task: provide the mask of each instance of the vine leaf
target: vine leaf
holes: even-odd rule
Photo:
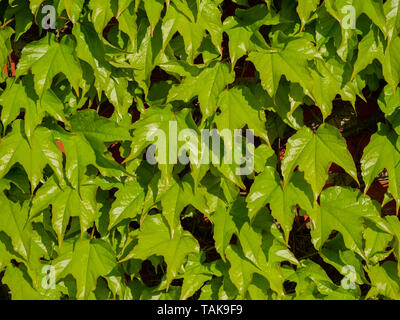
[[[363,236],[365,240],[365,245],[364,249],[365,255],[371,263],[377,263],[383,260],[390,255],[391,251],[387,250],[389,243],[392,239],[393,235],[378,228],[371,223],[369,223],[364,231]],[[389,229],[390,227],[390,220],[389,222]]]
[[[378,131],[372,137],[370,142],[366,147],[360,162],[361,162],[361,166],[362,176],[365,183],[365,193],[370,188],[376,176],[385,169],[387,170],[389,177],[389,191],[396,200],[397,208],[397,213],[400,205],[400,154],[399,150],[400,142],[397,135],[384,124],[380,123],[378,125]]]
[[[161,15],[161,11],[163,10],[164,6],[164,0],[147,0],[149,1],[144,1],[144,5],[150,24],[151,30],[152,35],[154,30],[154,29],[159,20]]]
[[[389,43],[391,42],[393,38],[397,36],[400,29],[400,3],[396,0],[389,0],[384,3],[384,10],[386,18],[386,25]]]
[[[400,38],[396,36],[392,41],[387,49],[386,49],[383,61],[383,67],[382,71],[385,79],[392,88],[393,92],[395,92],[400,80]]]
[[[400,259],[399,261],[400,253],[400,222],[397,217],[393,216],[386,216],[385,218],[389,226],[390,232],[394,237],[394,243],[392,246],[394,254],[397,260],[397,267],[400,268]],[[400,271],[398,271],[398,275],[400,276]]]
[[[295,215],[294,207],[298,203],[305,211],[311,209],[313,201],[312,191],[310,187],[298,172],[294,174],[291,182],[284,189],[278,174],[274,168],[270,167],[266,167],[263,173],[257,176],[246,199],[247,205],[249,212],[248,214],[250,219],[254,219],[256,215],[266,204],[270,204],[271,214],[278,220],[281,225],[285,235],[286,243],[289,241],[289,234],[292,228],[293,222]]]
[[[259,4],[261,5],[256,5],[248,9],[237,9],[234,16],[229,16],[224,20],[223,25],[224,31],[229,35],[229,51],[232,64],[232,68],[235,67],[237,61],[247,53],[260,47],[263,47],[264,39],[258,29],[263,25],[277,25],[279,22],[279,15],[274,12],[269,10],[266,6]]]
[[[114,0],[110,1],[94,0],[90,0],[88,5],[91,10],[91,20],[97,32],[97,33],[101,35],[105,27],[114,15],[114,13],[117,9],[117,1]]]
[[[171,105],[161,107],[154,107],[146,109],[141,118],[133,124],[133,135],[131,152],[124,162],[128,162],[141,156],[145,150],[149,145],[156,145],[155,154],[155,159],[165,181],[171,183],[172,170],[180,155],[178,152],[185,143],[179,138],[179,134],[186,129],[191,129],[198,133],[200,132],[193,120],[190,110],[186,108],[176,112]],[[189,157],[195,156],[199,146],[198,141],[191,141],[186,143],[187,150],[191,151]]]
[[[23,258],[27,260],[30,254],[31,240],[31,232],[30,227],[27,223],[28,217],[28,211],[26,206],[22,207],[18,204],[11,201],[7,199],[5,195],[1,194],[0,197],[0,203],[2,208],[2,213],[0,216],[0,231],[4,231],[9,237],[11,237],[13,248],[16,252],[20,254]]]
[[[378,264],[370,266],[367,271],[371,282],[372,286],[370,290],[367,295],[367,298],[372,297],[376,297],[379,295],[383,295],[391,299],[396,300],[400,299],[400,285],[399,287],[400,280],[396,264],[394,261],[387,261],[380,265]]]
[[[209,0],[198,2],[177,0],[172,2],[167,11],[162,24],[163,44],[162,46],[164,50],[177,31],[182,35],[184,43],[185,52],[187,53],[189,62],[192,63],[196,57],[205,35],[206,30],[210,34],[212,43],[217,49],[219,54],[222,52],[221,48],[223,28],[221,20],[221,13],[216,2]]]
[[[66,11],[69,18],[72,22],[74,24],[78,21],[80,13],[81,13],[85,1],[83,0],[63,0],[64,6]]]
[[[222,206],[218,206],[215,212],[212,216],[213,228],[213,234],[215,242],[215,247],[217,251],[220,255],[223,260],[226,261],[225,254],[226,249],[228,246],[232,237],[236,230],[236,226],[229,212]]]
[[[14,164],[18,162],[23,166],[28,176],[31,183],[31,190],[33,191],[42,179],[42,172],[47,164],[52,168],[59,179],[63,180],[63,174],[62,155],[54,140],[51,131],[44,127],[40,127],[36,128],[32,135],[32,143],[29,144],[23,132],[23,121],[17,119],[13,124],[13,131],[0,141],[0,178],[4,177]]]
[[[28,89],[21,83],[11,83],[11,81],[7,81],[7,87],[1,95],[0,98],[0,105],[2,105],[1,120],[5,129],[11,122],[17,118],[20,113],[20,109],[33,109],[37,113],[35,101],[29,97],[26,91]]]
[[[346,142],[336,128],[327,124],[322,124],[315,133],[306,126],[301,129],[288,140],[287,147],[284,158],[282,161],[282,171],[285,186],[289,183],[296,167],[299,166],[300,171],[304,171],[304,178],[311,186],[314,193],[314,198],[316,199],[324,186],[328,176],[328,168],[332,162],[340,166],[358,183],[357,171],[352,157],[347,148]]]
[[[138,236],[138,244],[134,247],[133,251],[120,261],[124,261],[130,259],[140,259],[144,260],[153,255],[163,256],[167,265],[166,278],[168,287],[177,274],[188,254],[199,252],[199,245],[193,236],[188,232],[179,227],[172,238],[171,238],[168,225],[161,215],[148,215],[144,221],[140,232]]]
[[[361,71],[365,69],[369,65],[376,59],[382,63],[383,63],[384,59],[384,41],[379,31],[379,29],[372,25],[371,29],[365,37],[359,42],[358,49],[359,54],[353,68],[353,73],[352,78]]]
[[[97,203],[96,199],[97,185],[91,185],[81,186],[80,193],[76,190],[66,185],[62,188],[58,185],[53,177],[50,177],[46,182],[36,193],[36,194],[32,201],[32,207],[30,213],[30,217],[31,219],[47,208],[51,203],[52,207],[52,226],[58,238],[59,247],[61,247],[70,217],[78,216],[80,221],[81,237],[88,228],[92,227],[95,219],[95,215],[97,211]]]
[[[196,291],[200,289],[206,281],[211,280],[215,276],[223,276],[219,269],[217,261],[210,263],[206,263],[204,255],[189,254],[188,257],[187,262],[185,265],[185,270],[182,287],[181,291],[180,300],[184,300],[194,295]]]
[[[138,182],[134,181],[130,181],[125,184],[121,186],[115,195],[116,199],[113,203],[110,211],[110,215],[109,230],[115,226],[124,219],[128,218],[133,219],[140,213],[143,206],[145,193],[143,189]]]
[[[42,300],[46,298],[46,297],[42,295],[36,290],[32,286],[27,280],[22,270],[15,266],[11,265],[6,270],[2,279],[7,285],[9,287],[13,297],[13,299],[18,300]]]
[[[11,27],[7,26],[4,26],[6,27],[0,29],[0,65],[3,66],[7,63],[8,57],[12,50],[11,43],[10,39],[14,31]],[[4,74],[2,70],[1,72],[1,78],[3,82],[4,80]]]
[[[319,0],[298,0],[297,12],[298,12],[301,21],[302,27],[301,25],[301,30],[304,29],[305,24],[307,23],[309,19],[312,12],[314,12],[319,4]]]
[[[73,116],[70,120],[73,132],[83,134],[88,140],[95,141],[107,142],[116,141],[130,141],[131,137],[128,131],[113,121],[103,117],[99,116],[95,110],[89,109],[78,113]]]
[[[201,113],[203,114],[202,123],[216,112],[218,100],[220,95],[226,86],[232,83],[235,79],[234,73],[230,68],[228,64],[224,62],[215,62],[217,63],[212,63],[207,67],[202,69],[200,73],[190,70],[193,73],[186,77],[182,83],[176,86],[172,87],[168,95],[168,101],[172,101],[179,100],[187,102],[197,95],[199,100]]]
[[[203,85],[197,87],[200,106],[201,111],[203,115],[203,122],[208,118],[213,115],[216,110],[216,106],[218,101],[218,97],[221,92],[226,86],[234,81],[234,74],[227,63],[217,63],[212,66],[203,70],[199,76],[198,83],[201,83]]]
[[[228,129],[232,130],[242,128],[246,125],[250,128],[254,130],[255,135],[261,137],[265,142],[269,143],[268,134],[265,125],[266,120],[264,111],[262,110],[259,102],[247,87],[237,86],[228,91],[224,91],[219,95],[218,105],[221,111],[221,113],[215,117],[215,122],[220,133],[224,129]]]
[[[233,283],[239,291],[239,295],[242,297],[244,296],[253,278],[253,274],[258,272],[258,270],[244,255],[240,247],[235,245],[229,245],[226,251],[227,258],[231,265],[229,271],[229,275]]]
[[[112,247],[106,241],[98,239],[93,239],[91,242],[88,238],[83,240],[77,240],[74,245],[73,251],[69,263],[63,271],[63,275],[71,274],[76,280],[77,299],[87,299],[89,295],[96,287],[97,280],[99,276],[105,277],[113,270],[116,265],[116,259]]]
[[[315,49],[312,43],[304,38],[297,38],[295,39],[285,38],[276,44],[278,46],[283,46],[283,48],[278,47],[273,49],[249,52],[248,60],[252,62],[260,74],[261,84],[271,97],[274,97],[278,89],[279,83],[283,75],[290,81],[298,83],[302,86],[305,92],[311,93],[313,85],[313,80],[310,75],[308,67],[308,60],[311,60],[315,54]]]
[[[120,261],[124,261],[130,259],[140,259],[144,260],[153,255],[163,256],[167,265],[167,288],[171,283],[171,282],[177,275],[179,270],[188,254],[193,253],[199,253],[200,248],[196,240],[189,232],[185,231],[179,226],[173,237],[170,236],[168,225],[161,215],[153,215],[151,216],[147,216],[143,223],[141,230],[138,236],[138,244],[134,247],[133,251]]]
[[[53,78],[59,73],[64,73],[77,94],[79,94],[79,87],[82,77],[82,70],[79,62],[75,55],[75,44],[73,38],[67,35],[62,38],[59,44],[52,35],[50,32],[47,36],[37,41],[32,42],[23,48],[21,57],[18,63],[16,73],[16,78],[27,73],[30,68],[34,76],[34,84],[36,93],[41,98],[46,90],[50,88]]]
[[[339,231],[342,235],[347,248],[357,253],[365,259],[363,247],[363,232],[364,228],[363,223],[364,219],[370,220],[378,224],[382,224],[379,211],[373,202],[370,198],[362,194],[357,190],[337,186],[326,189],[322,192],[320,198],[320,205],[316,205],[314,210],[309,211],[311,217],[313,228],[311,232],[312,237],[312,241],[316,249],[320,249],[333,230]]]

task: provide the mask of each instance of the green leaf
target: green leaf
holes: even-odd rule
[[[261,92],[258,85],[256,88],[256,93],[257,98],[262,99],[264,108],[268,109],[272,108],[271,110],[277,113],[284,123],[297,130],[303,126],[303,115],[302,110],[297,108],[301,104],[304,97],[303,89],[297,84],[293,84],[287,85],[280,85],[275,97],[275,103],[273,100],[261,87],[262,91]],[[269,134],[271,131],[269,129]]]
[[[189,298],[195,294],[197,290],[201,288],[205,282],[211,279],[214,275],[218,276],[222,275],[217,267],[218,262],[206,263],[204,261],[204,256],[197,255],[193,254],[189,254],[187,262],[185,265],[185,272],[183,278],[183,282],[181,291],[180,300],[184,300]]]
[[[234,74],[230,69],[228,64],[224,63],[217,63],[212,66],[203,70],[199,76],[198,82],[203,84],[196,89],[198,96],[200,107],[203,117],[203,121],[215,113],[218,100],[218,96],[226,86],[234,81]]]
[[[145,110],[140,120],[133,125],[134,133],[133,131],[132,147],[130,155],[124,160],[126,162],[139,157],[150,144],[156,144],[156,149],[155,158],[162,173],[163,178],[168,182],[171,180],[173,166],[178,162],[178,152],[185,143],[179,138],[179,134],[185,129],[191,129],[198,133],[197,127],[193,120],[190,112],[187,108],[175,112],[171,105],[159,107],[153,107]],[[187,148],[191,153],[191,157],[196,155],[199,145],[198,141],[188,141]]]
[[[80,24],[74,25],[72,32],[75,37],[77,42],[76,49],[76,54],[78,58],[88,63],[93,70],[95,78],[95,86],[100,97],[102,91],[106,89],[110,82],[112,65],[105,59],[105,51],[106,49],[104,43],[100,40],[99,36],[91,23],[85,21]]]
[[[342,36],[349,31],[349,23],[351,28],[353,22],[348,19],[352,19],[351,15],[354,11],[355,16],[354,18],[356,19],[363,13],[367,15],[373,22],[373,23],[379,27],[384,34],[386,34],[386,22],[383,5],[382,1],[376,0],[358,0],[344,1],[336,2],[332,0],[325,2],[329,13],[337,19],[341,25],[342,29]],[[350,8],[345,6],[351,6]],[[353,12],[349,9],[351,8]]]
[[[33,22],[33,16],[29,8],[23,0],[13,1],[13,7],[8,7],[5,13],[5,16],[7,20],[13,16],[15,17],[15,40],[18,41],[22,34],[24,34],[31,26]]]
[[[296,292],[297,299],[302,300],[316,299],[320,300],[324,299],[331,300],[355,300],[355,297],[352,293],[353,290],[347,290],[334,284],[321,266],[309,259],[302,261],[302,266],[288,279],[297,283]]]
[[[32,13],[36,15],[37,12],[42,2],[45,2],[42,0],[31,0],[29,5],[30,8]]]
[[[119,26],[120,30],[126,33],[129,37],[133,48],[135,47],[136,40],[137,28],[136,21],[137,17],[136,13],[134,9],[134,3],[132,2],[127,8],[123,10],[121,14],[116,18],[118,18]]]
[[[233,67],[235,66],[237,61],[248,52],[255,50],[259,47],[263,47],[263,39],[259,29],[262,25],[275,25],[279,23],[279,16],[272,11],[269,11],[266,6],[260,4],[247,9],[237,9],[234,16],[230,16],[225,19],[223,25],[224,31],[229,35],[229,51]]]
[[[11,36],[14,32],[12,28],[7,26],[5,27],[0,29],[0,37],[1,41],[0,50],[0,65],[2,65],[3,66],[6,62],[7,64],[8,56],[12,51],[10,39]]]
[[[261,108],[260,104],[247,87],[237,86],[228,91],[223,91],[220,95],[217,105],[219,106],[221,113],[215,117],[215,122],[219,131],[225,129],[229,129],[233,130],[243,128],[246,124],[249,129],[254,130],[255,135],[261,137],[265,142],[269,143],[268,136],[265,125],[266,120],[264,112]]]
[[[400,285],[399,287],[400,279],[397,270],[395,262],[391,261],[387,261],[380,265],[373,265],[368,268],[368,274],[371,280],[372,287],[368,293],[368,296],[378,298],[378,295],[382,295],[390,299],[396,300],[400,299]]]
[[[6,283],[10,289],[12,296],[14,300],[43,300],[45,297],[41,295],[38,291],[33,288],[31,283],[29,283],[24,274],[20,269],[12,265],[6,269],[2,282]]]
[[[383,89],[378,99],[378,104],[381,110],[381,111],[385,113],[385,115],[391,115],[397,110],[399,105],[400,105],[400,90],[398,87],[395,92],[392,89],[389,85],[386,85]]]
[[[21,83],[9,83],[5,91],[1,94],[0,99],[0,105],[3,106],[1,114],[1,119],[3,123],[5,129],[12,121],[16,119],[19,114],[21,109],[25,109],[26,110],[30,108],[36,111],[36,106],[34,100],[28,96],[26,90],[25,86]]]
[[[257,231],[253,228],[246,222],[241,226],[239,234],[239,240],[244,254],[246,258],[250,260],[256,266],[263,271],[268,269],[267,258],[263,251],[262,242],[262,233]]]
[[[171,237],[174,237],[175,232],[179,229],[180,221],[180,217],[183,210],[190,202],[192,196],[191,191],[191,186],[185,183],[182,184],[178,182],[171,184],[165,192],[161,194],[160,199],[163,210],[163,215],[168,223],[171,233]]]
[[[63,0],[64,6],[68,15],[68,16],[72,22],[73,23],[75,24],[78,20],[80,14],[83,8],[84,2],[84,0],[76,0],[78,1],[70,0]]]
[[[162,23],[162,48],[165,49],[176,32],[178,32],[182,35],[184,42],[184,47],[186,54],[187,52],[189,62],[192,63],[197,55],[197,51],[201,44],[205,30],[197,23],[195,23],[192,10],[188,7],[193,1],[188,2],[184,1],[174,1],[168,9]]]
[[[73,132],[75,133],[79,133],[83,135],[90,140],[106,142],[126,140],[131,140],[131,137],[128,131],[124,128],[120,126],[113,121],[99,116],[95,110],[88,109],[76,113],[70,120]]]
[[[132,66],[135,80],[144,91],[147,96],[150,86],[150,80],[151,74],[154,68],[157,64],[161,62],[165,62],[161,51],[162,47],[161,28],[156,28],[153,33],[150,28],[147,24],[142,22],[139,26],[138,30],[138,34],[137,38],[142,40],[137,43],[138,52],[134,54],[132,61]]]
[[[290,180],[296,167],[299,166],[299,170],[304,171],[304,178],[311,186],[313,190],[315,199],[316,199],[324,186],[328,176],[327,170],[331,163],[333,162],[342,167],[351,177],[358,182],[357,173],[351,154],[349,152],[345,141],[336,128],[326,124],[322,124],[315,133],[305,126],[288,140],[285,156],[282,162],[282,172],[286,186]]]
[[[30,214],[31,218],[34,217],[42,211],[46,209],[51,203],[52,207],[52,226],[58,238],[59,246],[62,244],[67,227],[71,217],[76,216],[80,218],[81,237],[88,228],[92,227],[95,219],[95,215],[97,211],[97,207],[96,196],[97,186],[93,185],[81,186],[79,195],[78,191],[68,186],[59,187],[53,178],[50,178],[37,192],[32,202],[32,206]]]
[[[290,81],[295,82],[300,84],[306,92],[311,91],[313,83],[308,67],[308,60],[312,59],[315,53],[313,44],[308,40],[300,38],[293,39],[284,39],[284,48],[274,48],[267,51],[251,52],[248,57],[248,60],[254,64],[258,72],[260,73],[261,83],[263,87],[272,98],[276,94],[280,80],[283,75]]]
[[[150,216],[147,216],[143,223],[141,230],[138,237],[138,243],[133,250],[134,251],[130,253],[122,260],[135,259],[146,259],[153,255],[163,256],[167,265],[166,280],[167,278],[167,287],[176,276],[184,261],[189,253],[199,253],[199,246],[197,242],[189,232],[183,231],[181,227],[179,227],[172,238],[171,238],[168,226],[161,215],[154,215]]]
[[[387,49],[386,48],[385,55],[383,61],[383,74],[385,79],[392,88],[393,91],[395,91],[400,81],[400,38],[396,36],[392,41]]]
[[[5,195],[1,194],[0,197],[0,202],[3,209],[0,218],[0,231],[3,231],[11,238],[13,249],[25,259],[28,259],[30,253],[31,239],[31,234],[30,225],[26,222],[28,222],[28,212],[26,206],[21,207],[20,205],[13,202],[7,199]]]
[[[362,39],[359,43],[358,48],[358,56],[356,61],[354,64],[353,74],[352,77],[353,77],[363,70],[369,65],[376,59],[382,63],[383,63],[384,59],[384,43],[383,38],[378,30],[375,26],[371,26],[371,29],[368,34],[364,37]]]
[[[99,276],[107,276],[113,269],[116,265],[116,261],[114,253],[110,245],[103,240],[97,239],[89,240],[86,239],[82,240],[78,240],[75,242],[71,258],[67,266],[63,272],[66,276],[69,272],[76,279],[77,299],[87,299],[89,295],[96,287],[96,283]]]
[[[364,231],[363,236],[365,240],[365,245],[364,252],[367,259],[373,263],[377,263],[380,261],[385,259],[390,253],[387,249],[391,240],[392,240],[393,236],[387,232],[383,231],[375,226],[374,224],[370,223]]]
[[[349,280],[354,282],[354,285],[358,284],[361,285],[368,281],[365,279],[363,266],[361,258],[357,254],[352,251],[346,249],[343,241],[343,237],[338,233],[332,240],[328,240],[324,245],[321,251],[321,255],[325,262],[330,264],[335,267],[337,271],[341,273],[347,279],[342,279],[342,281]]]
[[[270,289],[268,280],[258,274],[254,274],[253,277],[252,282],[248,288],[248,294],[251,300],[271,300],[272,298],[272,294]]]
[[[216,212],[212,215],[212,220],[214,227],[213,229],[214,233],[215,247],[217,251],[220,255],[225,262],[225,251],[229,244],[232,237],[236,230],[236,226],[234,223],[229,211],[228,211],[222,206],[218,206]]]
[[[4,240],[5,236],[4,238],[3,233],[0,237],[0,270],[2,271],[8,266],[11,264],[11,260],[13,256],[11,254],[8,250]]]
[[[258,272],[257,268],[249,261],[246,259],[241,250],[239,246],[228,246],[226,253],[227,258],[231,266],[229,270],[229,275],[231,280],[238,290],[241,297],[245,297],[244,296],[252,280],[253,274],[254,273]]]
[[[82,181],[88,165],[92,164],[96,165],[95,153],[93,152],[92,148],[89,143],[85,138],[80,135],[66,135],[62,137],[62,141],[66,156],[66,162],[65,167],[66,177],[73,187],[79,190]]]
[[[82,69],[75,55],[75,44],[73,38],[67,35],[63,37],[59,43],[55,39],[49,32],[48,35],[42,39],[31,43],[23,48],[21,58],[18,63],[16,74],[16,78],[27,73],[30,68],[34,76],[34,81],[36,93],[41,97],[46,90],[50,88],[53,78],[60,72],[65,75],[78,95],[79,93],[79,87],[82,77]]]
[[[213,115],[217,109],[218,98],[223,89],[235,80],[235,76],[227,63],[215,62],[217,63],[211,63],[208,67],[203,69],[199,76],[195,73],[185,79],[183,83],[171,89],[168,96],[168,101],[179,100],[188,101],[195,96],[198,95],[200,105],[200,109],[203,116],[202,120],[203,124],[205,120]]]
[[[164,0],[147,0],[149,1],[144,1],[144,7],[150,23],[151,33],[153,33],[155,27],[159,20],[161,15],[161,11],[163,10],[164,6]]]
[[[43,127],[36,128],[32,135],[32,143],[30,145],[24,136],[22,127],[23,123],[21,120],[14,121],[12,133],[6,136],[0,143],[0,178],[4,177],[14,164],[18,162],[23,166],[28,176],[31,183],[31,190],[33,191],[42,179],[43,170],[47,164],[52,168],[59,179],[63,179],[63,174],[62,157],[61,152],[55,143],[52,133],[47,129]]]
[[[297,203],[305,210],[312,208],[313,199],[310,187],[299,174],[295,174],[291,182],[284,189],[278,174],[274,168],[266,167],[263,173],[257,176],[246,199],[247,205],[249,209],[249,218],[253,219],[260,210],[268,203],[270,204],[271,212],[274,217],[279,221],[284,231],[286,242],[287,243],[289,239],[289,234],[292,228],[293,222],[295,215],[294,207]]]
[[[91,21],[92,21],[97,33],[101,35],[105,27],[114,15],[113,11],[117,10],[116,9],[116,1],[91,0],[90,1],[88,7],[92,10],[91,15]]]
[[[205,0],[198,3],[198,24],[202,26],[211,36],[212,42],[221,54],[222,51],[221,48],[223,38],[222,36],[223,30],[223,26],[221,20],[221,15],[222,16],[221,12],[218,7],[218,1],[209,0]]]
[[[382,1],[376,0],[365,0],[367,1],[359,0],[355,0],[354,2],[356,7],[359,11],[357,12],[364,13],[373,21],[373,23],[376,25],[381,29],[384,34],[387,34],[386,25],[386,18],[384,13],[384,9]]]
[[[143,205],[144,199],[144,192],[141,186],[135,181],[130,181],[122,186],[115,194],[116,198],[112,205],[110,213],[110,219],[109,230],[115,226],[124,219],[130,218],[132,219],[136,217],[141,211]]]
[[[66,118],[65,114],[64,113],[64,106],[63,104],[53,90],[49,89],[50,90],[45,91],[41,100],[42,104],[41,106],[43,109],[45,111],[58,121],[65,122],[63,123],[69,124],[69,122]]]
[[[189,63],[192,63],[196,57],[206,31],[207,30],[211,36],[212,42],[219,52],[221,52],[222,33],[223,29],[221,19],[221,14],[216,2],[209,0],[207,0],[200,2],[192,0],[188,1],[182,1],[181,0],[172,2],[167,11],[162,23],[163,43],[164,50],[176,32],[178,32],[182,35],[184,42],[185,50],[188,56]]]
[[[364,150],[361,160],[361,167],[363,179],[365,183],[365,193],[370,188],[376,176],[385,169],[387,170],[389,177],[389,190],[390,192],[396,200],[398,211],[400,204],[400,169],[399,164],[400,160],[399,145],[399,141],[398,136],[385,125],[381,123],[378,126],[378,132],[373,135],[370,142]]]
[[[302,25],[302,30],[308,21],[312,12],[314,12],[319,4],[319,0],[298,0],[297,12],[298,12]]]
[[[342,89],[345,74],[345,70],[342,62],[334,59],[332,59],[323,63],[321,60],[316,61],[316,70],[310,70],[314,82],[314,86],[312,90],[312,95],[316,103],[315,104],[320,108],[324,120],[332,113],[332,101],[336,98],[337,94],[341,94],[344,100],[348,100],[345,88]],[[357,99],[354,94],[354,97],[353,100]]]
[[[320,198],[320,206],[316,206],[313,211],[309,211],[312,221],[313,228],[311,232],[312,237],[312,241],[316,249],[320,249],[333,230],[339,231],[342,235],[347,248],[358,253],[361,257],[365,257],[363,251],[362,236],[364,228],[363,223],[364,219],[368,219],[374,221],[379,221],[380,213],[370,198],[362,194],[357,190],[348,188],[344,188],[336,186],[327,189],[322,192]]]
[[[396,0],[389,0],[384,3],[384,11],[386,18],[386,25],[389,43],[397,36],[400,29],[400,3]]]
[[[400,223],[397,217],[393,216],[388,216],[385,218],[389,225],[390,232],[394,235],[394,243],[392,246],[394,252],[395,258],[396,256],[397,260],[398,269],[400,265],[399,261],[400,253]],[[400,272],[397,273],[400,275]]]
[[[255,172],[260,173],[264,171],[265,167],[269,167],[276,168],[277,162],[277,158],[273,149],[269,147],[265,144],[262,144],[256,148],[254,156],[254,160]]]

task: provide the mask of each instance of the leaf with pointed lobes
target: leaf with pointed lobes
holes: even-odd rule
[[[340,166],[358,183],[357,171],[352,157],[347,147],[345,139],[341,135],[338,129],[328,124],[324,124],[319,127],[315,133],[306,126],[301,129],[288,140],[285,155],[282,161],[282,170],[285,186],[289,183],[297,166],[299,166],[299,170],[304,172],[304,178],[311,186],[313,190],[315,199],[317,199],[328,178],[328,169],[332,162]]]

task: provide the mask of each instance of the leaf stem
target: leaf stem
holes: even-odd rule
[[[14,20],[16,19],[14,18],[12,18],[6,22],[2,25],[1,24],[0,29],[4,28],[6,26]]]

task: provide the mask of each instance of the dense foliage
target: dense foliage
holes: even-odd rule
[[[397,215],[400,205],[400,0],[391,0],[59,0],[7,0],[0,3],[1,126],[0,155],[0,285],[2,298],[32,299],[400,299],[400,222]],[[170,121],[176,121],[178,129],[254,129],[255,138],[254,171],[246,175],[237,175],[238,164],[221,163],[151,164],[145,158],[149,133],[161,128],[168,134]],[[233,144],[225,139],[221,145],[226,151]],[[52,11],[44,6],[52,5],[56,20],[52,29]],[[189,144],[187,151],[191,158],[194,153]]]

